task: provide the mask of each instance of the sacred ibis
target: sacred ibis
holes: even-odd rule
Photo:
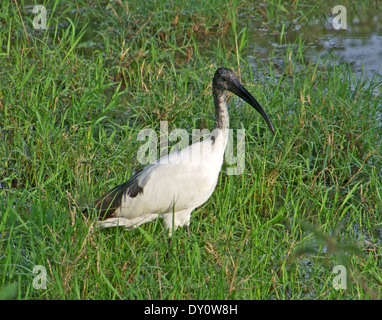
[[[179,226],[186,226],[188,234],[191,213],[194,209],[207,201],[215,189],[223,161],[224,154],[228,139],[229,119],[226,103],[226,90],[230,91],[244,100],[260,113],[265,120],[274,135],[275,131],[269,118],[263,109],[253,96],[245,89],[233,71],[223,67],[216,70],[213,80],[212,88],[216,113],[215,128],[208,137],[181,150],[167,155],[144,167],[126,182],[117,186],[104,194],[94,203],[93,207],[96,211],[99,218],[98,225],[102,228],[118,226],[123,226],[128,229],[134,228],[144,223],[154,220],[159,216],[163,218],[165,228],[169,230],[169,236]],[[89,214],[92,209],[86,209],[82,212]]]

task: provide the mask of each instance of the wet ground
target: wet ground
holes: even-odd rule
[[[249,33],[250,37],[249,44],[253,48],[254,55],[261,56],[265,59],[271,56],[273,51],[277,52],[281,57],[289,46],[294,44],[298,46],[299,42],[302,42],[304,47],[304,54],[314,62],[319,58],[324,59],[330,56],[332,62],[349,64],[354,75],[362,79],[370,79],[374,76],[382,75],[382,9],[370,8],[360,8],[359,11],[355,8],[348,8],[346,12],[345,18],[342,22],[338,15],[340,11],[336,16],[333,12],[329,4],[327,8],[320,8],[319,18],[313,19],[309,21],[302,21],[298,19],[292,20],[288,23],[281,23],[278,28],[273,26],[273,32],[269,33],[269,25],[259,25],[259,21],[254,21],[253,24],[249,24]],[[335,29],[342,23],[346,23],[345,28]]]

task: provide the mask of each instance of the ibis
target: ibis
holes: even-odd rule
[[[149,164],[135,174],[126,182],[118,185],[98,198],[92,207],[84,210],[85,215],[97,211],[99,227],[104,228],[122,226],[128,229],[134,228],[144,223],[152,221],[159,217],[163,218],[165,229],[169,231],[170,238],[175,229],[180,226],[185,226],[189,234],[190,217],[193,210],[206,202],[214,191],[222,165],[229,132],[229,117],[226,102],[226,91],[230,91],[245,101],[262,115],[273,135],[275,131],[271,121],[257,100],[246,90],[232,70],[223,67],[217,69],[213,78],[212,89],[216,113],[215,128],[206,138],[178,151],[169,154]]]

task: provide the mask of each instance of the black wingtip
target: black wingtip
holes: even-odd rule
[[[99,220],[105,220],[114,216],[118,208],[120,208],[122,203],[122,197],[127,196],[134,198],[143,192],[143,188],[138,184],[138,179],[142,172],[141,170],[130,179],[126,182],[117,186],[105,193],[95,201],[93,208],[85,208],[82,212],[84,216],[89,217],[96,210]]]

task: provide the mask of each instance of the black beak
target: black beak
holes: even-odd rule
[[[260,113],[268,125],[273,135],[274,133],[275,135],[275,130],[270,119],[261,106],[257,101],[245,88],[239,81],[232,82],[228,90],[235,94],[241,98],[249,104]]]

